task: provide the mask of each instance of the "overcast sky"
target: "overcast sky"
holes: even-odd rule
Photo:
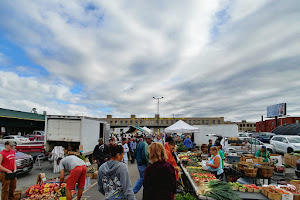
[[[164,97],[160,103],[160,117],[171,117],[173,112],[178,117],[225,117],[225,121],[259,121],[261,115],[266,116],[266,106],[284,102],[287,103],[287,115],[300,116],[300,0],[235,0],[155,1],[104,1],[82,0],[65,1],[57,0],[41,1],[37,0],[27,1],[2,0],[0,7],[0,107],[30,112],[33,107],[40,113],[45,110],[50,114],[81,115],[104,117],[109,114],[119,117],[129,117],[131,113],[141,117],[153,117],[157,110],[157,101],[151,97]]]

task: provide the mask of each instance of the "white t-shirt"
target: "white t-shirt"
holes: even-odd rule
[[[128,161],[127,151],[128,152],[129,152],[129,148],[126,142],[123,146],[122,144],[124,151],[124,155],[123,159],[124,161]]]

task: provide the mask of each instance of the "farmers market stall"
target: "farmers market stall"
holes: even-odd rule
[[[206,199],[210,200],[217,199],[233,199],[231,200],[238,199],[262,199],[260,200],[269,199],[259,192],[263,189],[254,185],[243,185],[236,183],[227,184],[227,183],[221,181],[217,181],[214,175],[207,171],[202,168],[200,160],[201,160],[201,152],[188,152],[186,153],[179,153],[176,158],[181,161],[180,166],[183,172],[193,189],[199,200],[200,199]]]

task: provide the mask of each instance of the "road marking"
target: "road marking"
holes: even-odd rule
[[[90,186],[90,187],[83,191],[83,194],[93,187],[98,183],[96,181],[95,183]],[[76,197],[75,197],[71,200],[76,200],[77,198],[77,194]],[[87,200],[85,199],[83,199],[83,195],[81,199],[83,200]],[[87,197],[91,197],[89,196],[84,196]]]

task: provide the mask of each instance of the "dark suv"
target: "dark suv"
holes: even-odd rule
[[[17,152],[17,150],[15,155],[16,161],[17,169],[16,173],[18,174],[23,173],[27,173],[31,171],[33,167],[33,160],[32,156],[21,152]],[[0,151],[4,150],[5,148],[6,147],[2,144],[0,144]]]

